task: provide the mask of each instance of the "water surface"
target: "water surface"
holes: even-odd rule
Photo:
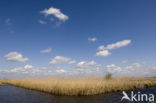
[[[111,93],[103,95],[89,96],[77,96],[79,97],[73,96],[56,96],[46,93],[44,93],[36,91],[29,90],[21,88],[8,85],[2,85],[4,86],[0,86],[0,103],[134,103],[125,100],[121,102],[121,99],[123,95],[121,92]],[[141,90],[135,90],[134,93],[137,93],[139,91],[142,93],[151,93],[155,95],[156,97],[156,87],[154,87],[150,88]],[[128,95],[130,95],[130,91],[128,92]],[[149,103],[147,102],[140,102],[143,103]],[[138,103],[137,101],[136,103]]]

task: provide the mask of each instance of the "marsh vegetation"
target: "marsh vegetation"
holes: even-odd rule
[[[112,78],[109,76],[108,75],[109,79],[105,77],[106,78],[36,78],[18,79],[6,79],[2,80],[2,83],[16,86],[29,89],[34,90],[45,92],[56,95],[62,95],[73,96],[88,95],[92,95],[101,94],[119,91],[128,90],[141,89],[149,87],[156,86],[156,78]]]
[[[0,80],[0,85],[2,85],[2,80]]]

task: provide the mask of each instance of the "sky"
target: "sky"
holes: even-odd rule
[[[12,78],[35,77],[47,77],[51,76],[66,77],[100,76],[103,76],[111,72],[113,76],[128,76],[151,77],[155,76],[156,70],[156,29],[156,0],[41,0],[37,1],[33,0],[1,0],[0,3],[0,78]]]

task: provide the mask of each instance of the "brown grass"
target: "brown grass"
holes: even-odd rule
[[[93,95],[106,93],[120,91],[126,90],[141,89],[153,86],[156,86],[156,78],[112,78],[108,80],[105,78],[37,78],[39,79],[31,78],[27,79],[6,79],[2,81],[3,83],[21,87],[29,89],[36,90],[49,93],[56,95],[66,95],[70,96],[89,95]]]

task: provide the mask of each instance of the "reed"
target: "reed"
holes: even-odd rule
[[[91,95],[101,94],[119,91],[123,91],[137,89],[141,89],[153,86],[156,86],[156,78],[113,78],[109,79],[103,78],[29,78],[25,79],[7,79],[3,80],[3,83],[21,87],[33,90],[35,90],[50,93],[56,95],[63,95],[72,96]]]
[[[2,85],[2,81],[0,79],[0,85]]]

